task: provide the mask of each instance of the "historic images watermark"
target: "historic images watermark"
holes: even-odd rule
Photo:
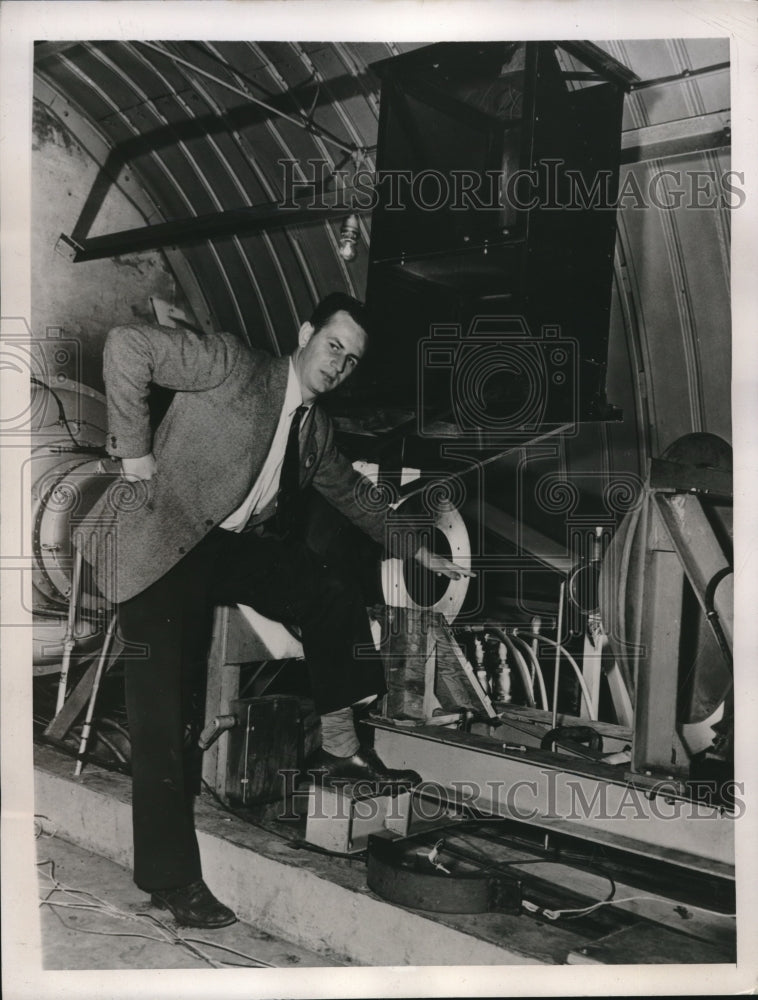
[[[536,167],[508,172],[493,169],[440,171],[435,169],[375,171],[359,166],[353,171],[334,169],[329,161],[318,159],[298,160],[292,158],[279,160],[282,195],[277,208],[284,210],[302,209],[325,210],[330,208],[370,212],[381,203],[385,211],[400,212],[411,209],[424,211],[481,212],[501,210],[507,218],[512,211],[546,210],[567,211],[641,209],[653,208],[665,211],[685,209],[741,208],[746,200],[744,171],[731,170],[662,168],[648,171],[641,177],[633,170],[622,171],[617,186],[611,170],[598,170],[589,180],[582,172],[566,166],[565,161],[555,158],[543,159]]]
[[[675,782],[662,780],[649,787],[637,787],[630,783],[622,785],[567,776],[553,768],[535,767],[529,777],[516,780],[451,780],[446,786],[434,781],[423,781],[413,787],[416,815],[427,821],[440,821],[473,809],[489,813],[495,805],[497,814],[519,821],[549,820],[615,822],[641,822],[706,820],[713,822],[715,812],[724,820],[736,821],[745,815],[744,783],[733,780],[719,782],[708,780],[691,783],[688,796],[682,796]],[[300,802],[310,797],[309,814],[314,819],[348,819],[352,801],[361,800],[364,820],[381,815],[399,819],[406,804],[396,801],[400,785],[393,789],[373,781],[349,782],[323,778],[318,771],[305,773],[314,783],[323,782],[324,787],[338,792],[349,788],[349,794],[313,797],[313,784],[301,784],[303,773],[296,769],[281,769],[280,774],[283,791],[282,819],[297,819]]]

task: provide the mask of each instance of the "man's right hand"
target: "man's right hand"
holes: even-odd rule
[[[156,474],[157,468],[156,461],[152,452],[137,458],[121,458],[122,473],[125,478],[132,481],[137,480],[150,480]]]

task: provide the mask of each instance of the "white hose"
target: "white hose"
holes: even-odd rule
[[[504,631],[496,628],[487,628],[486,631],[491,632],[503,641],[507,645],[513,656],[521,673],[530,707],[536,707],[533,683],[526,662],[521,654]],[[540,693],[543,700],[543,707],[547,710],[545,694]]]
[[[520,638],[515,630],[511,638],[525,648],[531,659],[537,679],[539,684],[541,697],[545,710],[548,710],[548,702],[547,693],[542,670],[537,657],[531,646],[524,640]]]
[[[593,706],[591,697],[584,678],[577,663],[564,647],[555,641],[543,635],[539,635],[539,641],[545,642],[551,645],[569,661],[575,672],[578,680],[586,703],[589,711],[593,713]],[[589,716],[592,721],[597,721],[596,713]]]

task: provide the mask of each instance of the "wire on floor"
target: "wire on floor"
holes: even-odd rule
[[[562,917],[569,919],[586,915],[604,906],[611,904],[615,905],[638,900],[647,900],[651,902],[660,903],[660,899],[647,895],[634,895],[625,897],[611,898],[599,901],[586,907],[580,908],[548,909],[527,900],[522,901],[523,908],[528,912],[533,913],[555,922]],[[727,914],[704,907],[690,904],[691,908],[697,908],[709,913],[724,917],[735,917],[737,914]]]
[[[38,862],[39,873],[50,880],[49,890],[40,900],[40,907],[47,905],[66,928],[94,935],[127,938],[140,938],[181,947],[215,969],[238,964],[218,961],[203,951],[198,944],[227,951],[248,962],[253,967],[277,967],[270,963],[217,942],[187,937],[172,928],[152,914],[122,910],[88,890],[71,887],[59,881],[55,875],[55,863],[51,858]],[[114,919],[135,922],[139,925],[148,925],[159,933],[148,934],[135,931],[104,931],[66,923],[59,911],[67,909],[92,911]],[[53,899],[55,892],[74,899]],[[50,873],[41,870],[50,865]]]

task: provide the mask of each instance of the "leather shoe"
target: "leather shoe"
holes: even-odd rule
[[[186,886],[155,891],[151,894],[151,902],[158,908],[170,910],[179,925],[209,929],[225,927],[234,923],[238,920],[234,912],[216,899],[201,879]]]
[[[388,768],[372,748],[363,748],[350,757],[340,757],[332,755],[321,749],[313,756],[306,770],[310,774],[327,780],[331,779],[346,782],[373,782],[379,787],[406,785],[411,786],[420,784],[422,780],[421,776],[413,770]]]

